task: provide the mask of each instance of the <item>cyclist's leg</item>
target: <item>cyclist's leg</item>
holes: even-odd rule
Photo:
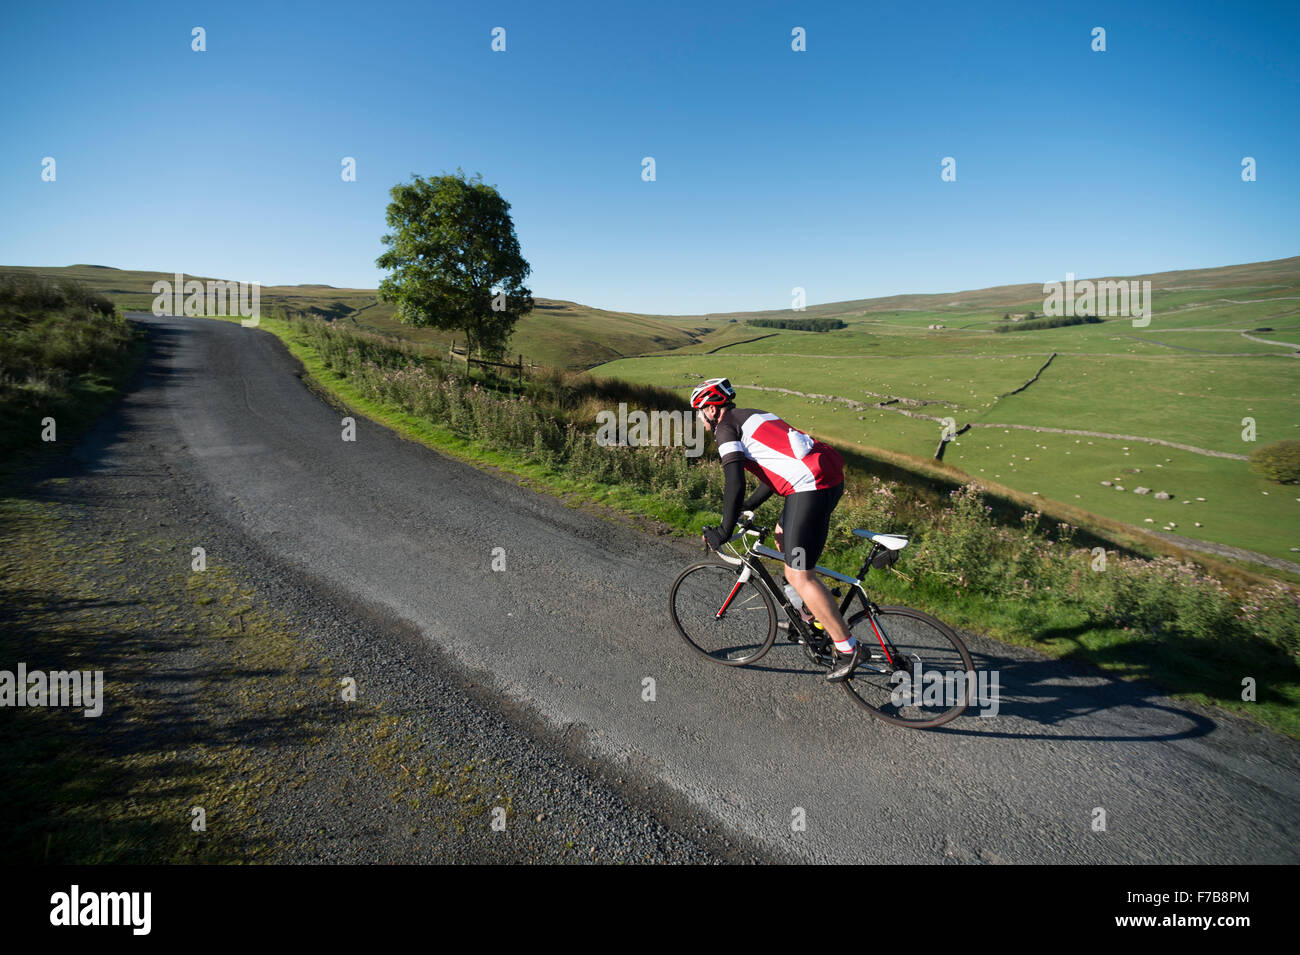
[[[843,652],[852,646],[853,639],[830,593],[813,570],[823,551],[829,528],[830,515],[843,493],[843,484],[831,488],[788,495],[783,515],[785,540],[788,544],[784,572],[787,580],[799,594],[808,610],[815,615]]]

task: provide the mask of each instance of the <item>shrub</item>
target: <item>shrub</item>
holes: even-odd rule
[[[3,470],[34,453],[31,439],[45,416],[59,417],[60,439],[75,431],[100,406],[103,386],[124,374],[130,362],[131,346],[137,334],[106,297],[68,281],[52,281],[33,274],[16,273],[0,276],[0,458]]]
[[[1271,480],[1281,483],[1300,483],[1300,440],[1286,440],[1257,448],[1250,455],[1251,469]]]
[[[991,560],[997,535],[991,520],[991,508],[984,504],[983,490],[977,485],[969,484],[950,493],[951,504],[941,515],[937,525],[927,534],[914,560],[919,572],[937,577],[949,585],[967,589],[981,589],[1000,573]]]
[[[1241,605],[1239,617],[1243,629],[1279,649],[1293,661],[1300,660],[1300,594],[1280,583],[1253,589]]]

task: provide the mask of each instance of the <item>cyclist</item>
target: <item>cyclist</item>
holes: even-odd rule
[[[734,405],[735,390],[727,378],[715,378],[702,383],[691,393],[691,404],[715,439],[724,467],[725,481],[722,525],[703,529],[703,539],[715,552],[729,539],[740,511],[752,511],[776,491],[786,499],[775,532],[776,545],[785,554],[784,576],[808,609],[834,639],[838,664],[826,675],[829,682],[840,682],[848,678],[860,661],[861,649],[849,631],[830,594],[813,571],[828,536],[830,515],[843,493],[843,457],[834,449],[787,424],[775,415],[754,409],[739,409]],[[758,489],[742,504],[746,469],[760,479]]]

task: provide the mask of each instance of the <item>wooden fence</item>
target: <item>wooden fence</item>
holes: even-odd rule
[[[471,365],[476,364],[482,367],[490,367],[508,369],[515,372],[518,381],[521,385],[526,364],[531,375],[535,372],[536,364],[532,362],[524,363],[522,354],[518,354],[518,361],[513,363],[492,361],[479,358],[472,358],[465,349],[457,347],[454,340],[449,348],[449,355],[456,359],[466,362],[466,372],[468,373]]]

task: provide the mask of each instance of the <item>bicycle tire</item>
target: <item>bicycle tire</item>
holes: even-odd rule
[[[740,569],[720,561],[706,560],[689,566],[680,573],[670,589],[669,600],[670,615],[679,635],[694,651],[715,663],[728,666],[740,666],[755,662],[772,648],[777,632],[777,611],[771,595],[752,577],[741,585],[727,605],[727,613],[720,618],[716,613],[737,583]],[[762,624],[760,611],[766,612],[766,622]]]
[[[942,683],[944,699],[954,700],[942,713],[926,709],[924,692],[919,706],[910,701],[911,694],[895,696],[894,691],[903,685],[891,682],[889,674],[876,673],[861,666],[841,686],[854,701],[874,717],[890,724],[919,729],[933,728],[952,721],[970,706],[974,668],[969,652],[961,638],[948,626],[931,615],[905,607],[889,606],[880,608],[875,620],[903,658],[895,669],[907,669],[912,675],[907,682],[919,688],[927,673],[940,672],[945,676],[932,684],[936,690]],[[855,638],[871,648],[876,666],[888,667],[871,626],[861,627],[868,619],[868,612],[860,611],[846,622]],[[961,678],[953,677],[959,666]]]

